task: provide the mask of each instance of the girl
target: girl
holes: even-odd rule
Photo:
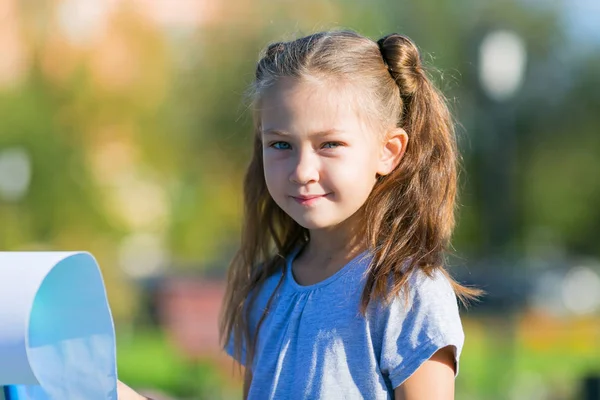
[[[228,353],[245,366],[245,397],[252,399],[451,399],[464,338],[455,297],[471,299],[479,293],[454,282],[443,268],[444,255],[453,229],[457,154],[451,118],[444,100],[425,75],[416,46],[404,36],[393,34],[374,42],[353,32],[322,32],[290,42],[271,44],[258,64],[254,86],[255,133],[253,157],[245,177],[245,217],[241,247],[229,271],[220,331]]]
[[[298,40],[270,45],[258,63],[253,90],[255,118],[254,150],[244,183],[245,215],[241,247],[230,267],[220,329],[226,351],[245,367],[244,397],[251,399],[453,399],[454,382],[464,338],[456,299],[469,300],[479,292],[455,283],[442,266],[454,224],[457,153],[451,118],[444,100],[425,75],[416,46],[406,37],[392,33],[376,42],[350,31],[316,33]]]

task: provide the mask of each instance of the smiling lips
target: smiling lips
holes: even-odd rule
[[[321,199],[325,198],[329,194],[323,194],[321,195],[317,195],[295,196],[290,196],[298,203],[307,206],[312,205],[316,203]]]

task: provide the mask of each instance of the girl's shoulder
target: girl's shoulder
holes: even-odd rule
[[[448,275],[442,270],[438,269],[430,273],[418,269],[411,272],[406,285],[404,289],[387,301],[377,301],[372,307],[372,316],[378,319],[411,319],[415,318],[422,319],[432,319],[436,320],[445,319],[457,320],[459,316],[458,300]],[[394,282],[389,282],[391,287]]]
[[[447,274],[441,269],[435,269],[430,274],[420,269],[413,271],[409,279],[407,288],[411,297],[416,301],[424,301],[423,297],[432,300],[434,299],[449,300],[456,303],[456,298],[453,287]]]

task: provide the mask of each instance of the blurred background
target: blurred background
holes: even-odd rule
[[[600,45],[600,3],[596,0],[465,0],[375,1],[155,0],[0,0],[0,250],[87,250],[97,257],[104,275],[118,335],[118,374],[123,381],[160,399],[231,399],[240,397],[240,374],[219,350],[216,323],[224,287],[224,272],[237,246],[242,209],[241,178],[250,154],[251,119],[243,93],[252,80],[259,51],[268,43],[331,28],[351,28],[375,39],[392,32],[404,33],[417,42],[435,80],[449,98],[456,119],[463,161],[460,207],[450,271],[462,282],[477,285],[488,293],[482,302],[463,312],[466,341],[457,382],[457,399],[600,399]]]

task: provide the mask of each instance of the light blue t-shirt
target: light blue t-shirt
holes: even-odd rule
[[[351,261],[331,277],[311,286],[301,286],[296,282],[292,273],[291,263],[296,254],[289,255],[283,281],[272,302],[270,310],[260,328],[252,369],[253,378],[249,391],[248,399],[393,399],[393,389],[398,387],[438,350],[449,345],[455,348],[456,371],[464,339],[456,297],[448,280],[438,271],[431,279],[419,270],[409,278],[409,303],[405,303],[405,296],[401,294],[387,305],[372,301],[365,317],[360,312],[360,299],[365,283],[364,275],[371,258],[366,252]],[[271,295],[279,282],[282,272],[278,272],[267,280],[259,293],[250,314],[250,327],[254,330]],[[233,354],[232,339],[225,348],[229,355]],[[243,350],[241,363],[245,365],[245,348]]]

